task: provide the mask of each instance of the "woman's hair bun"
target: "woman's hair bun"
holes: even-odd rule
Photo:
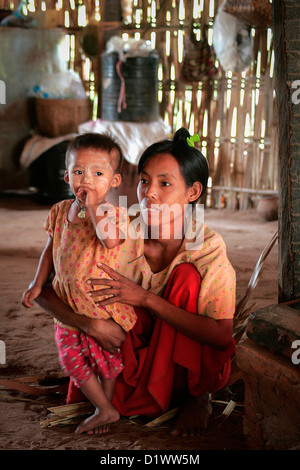
[[[185,182],[187,188],[192,187],[195,182],[200,182],[202,186],[202,194],[204,194],[207,184],[209,171],[208,170],[208,164],[206,159],[199,149],[190,144],[195,136],[191,137],[189,131],[183,127],[176,131],[172,139],[166,139],[155,143],[149,146],[141,155],[138,165],[138,173],[140,174],[148,161],[153,157],[159,154],[169,154],[174,157],[178,164],[181,173]],[[197,201],[193,201],[193,205],[197,203]],[[188,141],[187,139],[192,139]]]
[[[179,129],[175,132],[173,139],[173,141],[177,143],[182,142],[186,144],[187,144],[187,140],[186,139],[190,137],[190,133],[189,132],[186,128],[183,127]]]

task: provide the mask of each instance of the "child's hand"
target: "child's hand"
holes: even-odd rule
[[[95,190],[93,190],[89,188],[82,188],[82,187],[77,191],[76,195],[77,199],[81,205],[82,204],[85,207],[91,207],[97,204],[98,202],[98,196]]]
[[[78,191],[77,191],[75,195],[79,203],[83,205],[84,207],[86,204],[86,200],[87,194],[85,190],[81,187],[80,187]]]
[[[22,304],[27,308],[31,308],[33,305],[33,301],[40,295],[42,288],[36,285],[30,285],[28,289],[23,293],[22,300]]]
[[[89,207],[91,208],[99,205],[104,202],[105,198],[106,192],[100,193],[94,189],[82,187],[77,191],[76,196],[79,202],[80,203],[84,206],[88,208]]]

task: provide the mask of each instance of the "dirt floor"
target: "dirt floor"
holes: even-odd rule
[[[0,379],[12,379],[37,375],[50,376],[61,373],[54,340],[52,319],[37,306],[27,310],[21,306],[20,300],[22,293],[32,279],[36,268],[38,258],[46,240],[46,235],[41,228],[50,207],[38,205],[32,197],[0,197],[1,237],[0,254],[2,267],[0,271],[2,298],[0,320],[0,340],[5,341],[6,353],[6,363],[0,366]],[[218,403],[213,404],[213,413],[207,433],[201,437],[185,438],[171,438],[169,434],[172,424],[172,420],[158,427],[150,428],[144,427],[145,422],[139,418],[133,419],[123,418],[117,423],[112,425],[109,434],[100,436],[80,435],[74,434],[75,426],[51,427],[42,427],[40,422],[48,416],[47,406],[64,404],[65,395],[53,394],[46,396],[34,397],[22,392],[6,390],[0,387],[0,450],[54,450],[147,450],[246,450],[247,446],[243,433],[243,407],[237,407],[224,423],[220,417],[226,405]],[[237,273],[237,301],[244,293],[253,270],[261,252],[277,230],[277,221],[267,222],[261,219],[254,209],[246,212],[208,209],[205,214],[205,222],[221,234],[227,244],[228,256]],[[277,245],[276,243],[264,266],[264,272],[250,300],[260,307],[277,302]],[[243,384],[240,382],[216,399],[227,401],[231,399],[243,401]]]

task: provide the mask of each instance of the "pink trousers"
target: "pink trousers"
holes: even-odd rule
[[[72,380],[76,387],[81,388],[93,373],[103,378],[108,378],[113,379],[117,377],[123,369],[122,356],[120,349],[113,354],[105,350],[90,336],[81,331],[70,330],[55,323],[55,337],[59,354],[59,361],[63,370]]]

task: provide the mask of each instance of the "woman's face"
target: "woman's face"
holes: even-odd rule
[[[170,153],[156,154],[148,160],[140,174],[140,178],[137,191],[138,198],[140,205],[143,218],[146,224],[153,226],[169,226],[172,230],[175,221],[178,222],[178,226],[183,226],[184,216],[184,211],[188,204],[198,199],[202,191],[202,186],[200,182],[196,182],[192,187],[187,187],[184,179],[180,171],[179,165],[176,159]]]

